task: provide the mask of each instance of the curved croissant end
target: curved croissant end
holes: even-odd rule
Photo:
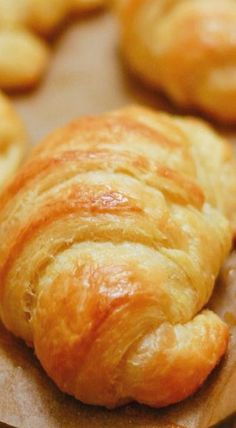
[[[185,324],[172,324],[166,307],[168,296],[151,296],[141,290],[146,284],[140,284],[139,294],[137,291],[138,283],[128,284],[132,281],[133,271],[124,275],[124,266],[113,267],[89,267],[80,268],[73,276],[63,275],[55,280],[40,296],[34,319],[34,342],[37,355],[49,375],[57,384],[61,390],[73,395],[80,400],[86,403],[106,406],[111,408],[134,400],[151,406],[160,407],[177,402],[189,396],[200,386],[224,353],[227,345],[228,334],[226,327],[213,312],[204,311]],[[90,285],[86,291],[86,283]]]
[[[228,335],[228,328],[213,312],[202,309],[208,301],[220,268],[231,247],[232,228],[226,218],[235,205],[236,170],[232,154],[227,143],[201,122],[158,114],[142,108],[134,107],[96,117],[83,118],[55,132],[42,144],[36,147],[26,165],[2,195],[0,201],[0,285],[0,314],[6,327],[35,348],[38,357],[46,371],[61,389],[88,403],[114,407],[132,400],[158,407],[179,401],[193,393],[210,373],[226,350]]]
[[[3,29],[0,30],[0,87],[6,90],[13,90],[30,88],[38,82],[46,72],[49,56],[49,50],[46,43],[32,33],[21,28]]]

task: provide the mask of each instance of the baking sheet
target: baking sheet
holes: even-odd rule
[[[21,428],[107,428],[131,427],[166,428],[177,428],[181,426],[185,428],[204,428],[217,422],[236,410],[236,328],[233,321],[233,316],[227,316],[229,312],[236,313],[235,309],[232,305],[236,295],[236,256],[233,256],[225,270],[224,279],[218,287],[211,306],[231,323],[231,341],[229,353],[198,394],[181,404],[162,411],[153,410],[143,406],[132,405],[113,411],[106,410],[84,405],[61,393],[46,376],[33,354],[22,342],[14,338],[0,325],[0,421]],[[100,14],[76,22],[64,29],[53,44],[51,67],[43,84],[32,93],[14,95],[14,101],[18,110],[26,121],[31,139],[33,145],[45,136],[48,132],[80,115],[98,113],[137,102],[156,108],[182,113],[171,106],[164,97],[156,95],[140,85],[125,72],[118,54],[118,33],[115,21],[109,14]],[[236,129],[227,129],[220,129],[233,140],[236,133]],[[227,283],[227,294],[225,289]]]

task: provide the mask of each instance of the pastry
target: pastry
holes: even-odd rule
[[[25,153],[27,137],[26,136],[26,132],[23,124],[17,113],[16,113],[11,104],[8,100],[4,95],[0,94],[0,190],[5,185],[8,180],[12,177],[22,160]]]
[[[32,87],[38,83],[47,70],[49,59],[49,48],[43,38],[53,35],[68,16],[79,10],[91,9],[102,4],[102,0],[46,0],[0,0],[0,87],[9,90],[17,90]]]
[[[230,146],[202,122],[192,119],[174,117],[137,107],[131,107],[99,116],[82,118],[55,132],[34,150],[19,174],[2,195],[0,201],[0,312],[3,323],[12,332],[33,347],[43,367],[61,390],[71,394],[83,402],[112,408],[134,400],[151,406],[160,407],[182,400],[197,390],[225,353],[228,339],[228,328],[215,313],[204,308],[210,298],[218,272],[231,247],[235,224],[234,219],[226,216],[235,211],[236,168]]]
[[[185,108],[192,108],[210,115],[220,121],[236,123],[236,117],[236,4],[235,0],[124,0],[116,0],[116,5],[119,10],[121,26],[122,49],[128,66],[144,81],[155,89],[160,89],[165,93],[177,104]]]

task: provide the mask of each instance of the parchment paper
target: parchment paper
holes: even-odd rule
[[[46,376],[33,354],[21,341],[14,338],[0,324],[0,421],[19,428],[124,428],[128,427],[155,428],[206,428],[225,418],[236,410],[236,254],[229,259],[224,269],[220,283],[217,285],[211,305],[231,326],[231,341],[228,354],[203,387],[194,397],[180,404],[161,411],[154,410],[143,406],[131,405],[112,411],[84,405],[61,393]],[[80,115],[98,113],[136,102],[178,113],[182,113],[168,104],[164,97],[150,92],[141,86],[124,71],[117,50],[118,35],[115,22],[109,14],[101,14],[77,22],[63,31],[53,46],[51,67],[47,77],[41,86],[33,93],[14,96],[16,106],[26,121],[31,139],[34,144],[51,130]],[[220,129],[233,140],[236,133],[236,129]]]

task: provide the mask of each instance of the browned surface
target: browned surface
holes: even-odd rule
[[[1,327],[0,332],[0,420],[20,428],[59,428],[107,428],[131,427],[154,428],[168,428],[182,426],[186,428],[204,428],[221,419],[236,410],[236,324],[235,317],[236,275],[234,271],[236,262],[234,258],[225,281],[228,285],[227,292],[216,289],[216,297],[213,303],[214,308],[231,324],[231,346],[228,356],[201,391],[193,398],[168,410],[158,411],[134,405],[113,411],[109,411],[83,405],[60,393],[48,379],[33,356],[32,352],[26,348],[24,344],[16,340]],[[27,122],[32,141],[35,143],[51,130],[82,114],[97,113],[130,103],[139,102],[152,106],[169,109],[165,100],[140,87],[125,75],[117,54],[117,32],[112,18],[107,15],[100,15],[89,20],[74,24],[60,36],[55,46],[49,75],[41,87],[35,93],[15,97],[18,109]],[[230,129],[229,134],[234,135],[236,131]]]

